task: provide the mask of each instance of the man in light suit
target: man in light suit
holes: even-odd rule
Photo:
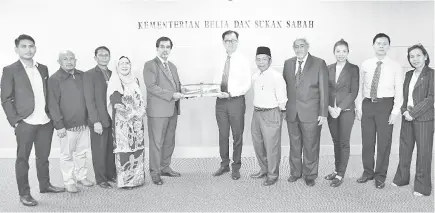
[[[34,143],[35,149],[37,173],[41,193],[54,193],[66,191],[64,188],[56,187],[52,186],[50,182],[48,157],[50,156],[52,137],[54,129],[53,124],[48,116],[47,93],[47,83],[49,74],[47,67],[34,61],[33,58],[36,52],[35,40],[30,35],[20,35],[15,41],[15,51],[18,55],[20,59],[16,62],[8,66],[4,67],[1,82],[1,96],[2,106],[10,124],[15,130],[17,145],[17,157],[15,165],[16,176],[21,203],[26,206],[35,206],[39,203],[31,197],[28,176],[29,165],[28,161]]]
[[[173,46],[171,39],[167,37],[161,37],[156,41],[157,57],[145,63],[143,72],[144,80],[147,90],[147,109],[148,123],[149,145],[150,172],[153,183],[157,185],[162,185],[163,183],[161,176],[178,177],[182,175],[170,168],[171,159],[175,145],[175,135],[178,115],[180,114],[180,99],[184,97],[181,91],[181,84],[178,75],[176,66],[172,62],[168,61],[168,58]]]
[[[293,46],[296,56],[285,61],[283,73],[287,86],[287,93],[288,101],[286,107],[287,110],[286,115],[288,129],[290,140],[290,156],[289,160],[290,168],[290,173],[289,182],[294,182],[303,176],[307,186],[314,186],[318,173],[318,168],[320,144],[320,136],[321,126],[326,123],[328,112],[328,69],[324,60],[310,55],[308,52],[309,46],[307,39],[297,39],[293,42]]]

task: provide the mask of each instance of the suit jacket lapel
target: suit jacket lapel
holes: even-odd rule
[[[303,67],[301,75],[301,79],[300,83],[302,83],[306,77],[309,77],[307,73],[305,73],[309,71],[311,66],[312,66],[312,61],[313,63],[311,55],[308,53],[307,59],[305,63],[304,68]]]
[[[342,78],[345,78],[343,77],[347,74],[345,73],[348,73],[349,65],[347,64],[350,64],[346,61],[345,65],[340,73],[340,74],[337,80],[337,87],[339,83]]]
[[[416,91],[416,88],[420,86],[420,84],[421,86],[423,82],[425,77],[423,76],[426,76],[428,72],[427,71],[427,66],[425,66],[420,74],[420,75],[417,80],[416,85],[415,83],[414,90],[412,91]],[[414,72],[413,74],[415,73],[415,69],[413,72]]]
[[[170,76],[168,74],[165,70],[163,63],[162,63],[158,57],[156,57],[155,60],[159,67],[162,73],[166,76],[167,80],[171,82]],[[172,74],[171,68],[169,68],[171,72]],[[168,66],[170,66],[169,64],[168,62]],[[171,84],[173,87],[172,83]],[[178,88],[173,88],[176,89]],[[174,80],[175,82],[175,79]]]
[[[23,65],[19,59],[17,62],[18,72],[20,76],[24,79],[25,85],[23,85],[27,87],[32,91],[33,93],[33,91],[30,80],[29,76],[28,76],[26,71]]]
[[[47,97],[47,87],[45,79],[47,77],[43,74],[46,74],[41,70],[43,69],[39,67],[41,66],[37,66],[37,68],[39,72],[43,83],[43,87],[44,97]]]
[[[336,63],[332,64],[331,67],[330,78],[334,83],[334,88],[336,88],[338,83],[338,80],[337,82],[335,81],[336,75]]]

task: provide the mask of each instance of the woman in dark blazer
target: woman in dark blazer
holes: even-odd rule
[[[410,180],[410,166],[415,143],[417,147],[416,172],[414,182],[414,196],[429,196],[431,193],[431,167],[433,142],[434,128],[434,70],[428,67],[430,61],[429,56],[425,48],[420,44],[408,48],[408,60],[410,64],[414,69],[406,73],[403,90],[404,101],[401,110],[403,114],[401,127],[399,153],[399,164],[392,185],[397,186],[401,186],[408,185]]]
[[[328,109],[329,113],[328,118],[328,123],[334,146],[335,160],[335,171],[324,178],[327,180],[332,180],[329,186],[336,187],[340,186],[343,181],[349,158],[350,148],[350,137],[355,117],[355,106],[354,102],[358,94],[359,86],[359,67],[348,62],[347,58],[349,51],[349,46],[347,42],[342,39],[340,41],[336,42],[333,49],[337,62],[328,66],[329,72],[329,104]]]

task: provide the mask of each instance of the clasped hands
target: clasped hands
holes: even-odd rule
[[[409,111],[405,111],[403,114],[403,116],[404,116],[406,121],[412,121],[413,119],[414,118],[410,115]]]
[[[328,110],[330,115],[331,115],[331,117],[335,119],[336,118],[339,116],[342,110],[340,107],[334,107],[328,106]]]

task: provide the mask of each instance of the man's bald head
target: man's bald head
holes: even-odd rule
[[[75,55],[72,51],[68,50],[64,50],[59,53],[58,63],[60,64],[61,68],[68,72],[74,70],[76,65],[76,60]]]

